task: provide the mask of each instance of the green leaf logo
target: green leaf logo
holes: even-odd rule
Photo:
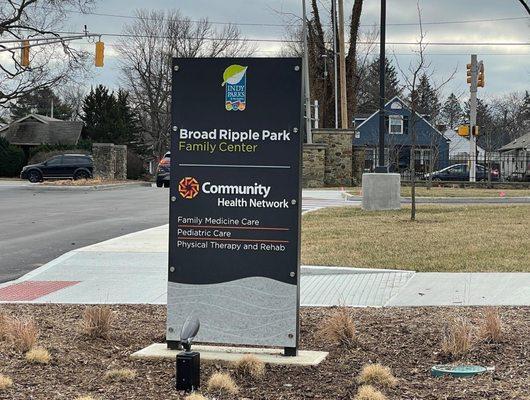
[[[223,86],[227,83],[234,85],[235,84],[239,83],[245,74],[248,67],[245,67],[240,65],[234,64],[226,68],[223,74],[223,81],[222,86]]]

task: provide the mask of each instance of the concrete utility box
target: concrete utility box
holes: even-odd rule
[[[362,191],[363,195],[362,204],[362,209],[369,211],[392,210],[398,210],[401,208],[400,185],[400,175],[392,173],[366,173],[362,175]]]

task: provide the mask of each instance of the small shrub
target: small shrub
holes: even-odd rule
[[[41,347],[35,347],[33,348],[27,352],[25,357],[28,362],[38,364],[47,364],[50,362],[51,358],[50,353],[45,348]]]
[[[239,375],[253,378],[255,379],[263,377],[265,374],[265,363],[254,355],[245,355],[238,360],[233,363]]]
[[[198,393],[191,393],[191,394],[185,397],[184,400],[207,400],[207,398],[202,395]]]
[[[329,340],[338,345],[351,346],[357,342],[357,338],[355,324],[347,307],[339,307],[330,318],[325,321],[323,326],[320,330],[319,333],[326,341]]]
[[[471,325],[467,319],[463,318],[458,318],[453,320],[446,326],[442,342],[442,352],[447,355],[455,359],[458,359],[468,353],[471,348],[473,339],[473,330]]]
[[[495,308],[488,308],[486,311],[485,316],[480,329],[480,334],[483,339],[489,342],[500,342],[502,338],[502,323],[499,314],[498,310]]]
[[[12,379],[7,376],[0,374],[0,391],[3,390],[5,390],[11,387],[12,387],[13,383]]]
[[[212,392],[229,394],[234,394],[238,393],[239,389],[234,381],[231,376],[227,373],[216,372],[211,375],[207,382],[207,389]]]
[[[16,146],[12,145],[4,138],[0,136],[0,176],[9,177],[18,176],[21,170],[24,165],[25,157],[24,153],[22,149]]]
[[[118,382],[122,382],[124,381],[133,380],[137,375],[135,370],[125,368],[123,369],[115,369],[107,371],[105,375],[105,379],[109,381]]]
[[[386,396],[381,392],[369,385],[364,385],[359,388],[354,400],[387,400]]]
[[[108,338],[112,325],[115,316],[109,306],[89,306],[84,310],[82,323],[81,324],[83,330],[86,335],[92,338],[101,338],[105,339]]]
[[[357,379],[360,384],[380,386],[381,387],[394,387],[397,383],[397,379],[393,376],[391,371],[389,367],[378,364],[367,364],[363,366],[363,367]]]
[[[17,351],[26,352],[36,345],[38,337],[38,329],[36,324],[32,318],[10,318],[7,320],[5,337]]]

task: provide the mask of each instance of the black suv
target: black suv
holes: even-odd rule
[[[55,156],[41,163],[24,166],[20,175],[22,179],[26,179],[34,183],[43,181],[45,179],[90,179],[93,175],[93,160],[91,156],[82,154],[67,154]]]

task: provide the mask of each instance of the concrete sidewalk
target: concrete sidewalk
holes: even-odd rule
[[[168,226],[165,225],[116,238],[70,252],[26,275],[15,281],[0,285],[0,302],[60,303],[93,304],[103,303],[136,304],[166,304]],[[410,271],[320,267],[302,267],[301,286],[301,305],[306,306],[331,306],[336,305],[359,306],[440,306],[463,305],[530,305],[530,273],[415,273]]]

